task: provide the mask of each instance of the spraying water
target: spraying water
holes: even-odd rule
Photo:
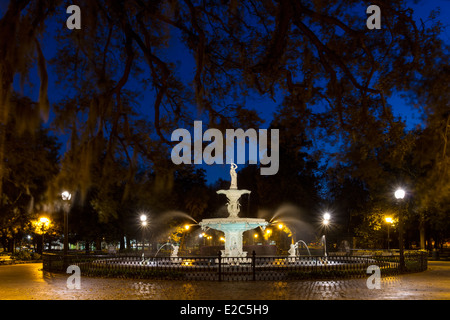
[[[272,217],[269,222],[271,222],[275,221],[278,217],[288,215],[295,216],[299,216],[299,208],[295,206],[285,204],[287,205],[283,205],[278,209],[277,210]]]
[[[172,218],[179,217],[186,218],[194,222],[196,223],[194,224],[198,224],[198,223],[193,217],[186,213],[181,211],[168,211],[163,213],[163,217]]]
[[[159,248],[156,253],[154,257],[156,257],[160,250],[167,245],[171,245],[172,244],[168,242],[166,243]]]
[[[321,241],[324,247],[324,254],[325,258],[327,256],[326,241],[325,235],[323,235],[321,239]]]
[[[301,243],[305,246],[308,252],[309,256],[311,256],[310,250],[309,249],[306,243],[302,240],[299,240],[295,243],[298,244],[300,242]]]

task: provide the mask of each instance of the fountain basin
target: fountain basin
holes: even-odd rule
[[[203,219],[199,224],[203,230],[209,228],[223,232],[225,235],[225,250],[221,250],[223,257],[246,257],[248,253],[242,250],[243,246],[242,240],[243,232],[260,227],[264,230],[269,223],[263,219],[253,218],[249,218],[230,217],[226,218]]]

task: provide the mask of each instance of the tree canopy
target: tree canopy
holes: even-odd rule
[[[58,174],[46,189],[48,201],[54,199],[61,188],[67,188],[80,193],[80,202],[90,201],[102,220],[119,219],[118,210],[149,185],[156,194],[182,193],[187,197],[178,203],[195,216],[204,212],[209,198],[202,172],[175,166],[170,160],[170,133],[177,127],[190,127],[198,117],[217,129],[259,127],[264,121],[257,110],[248,106],[248,100],[255,96],[278,100],[278,109],[269,127],[283,128],[281,170],[275,181],[282,185],[285,176],[295,187],[282,195],[292,199],[306,190],[314,190],[313,200],[327,179],[336,187],[342,182],[358,181],[373,199],[382,198],[392,183],[405,183],[413,194],[418,211],[426,212],[438,207],[446,216],[450,191],[448,139],[450,135],[448,46],[439,37],[444,27],[435,12],[425,22],[417,20],[407,1],[376,1],[382,12],[382,29],[371,30],[366,27],[366,4],[358,0],[344,1],[331,0],[228,1],[172,0],[168,1],[112,0],[77,1],[82,14],[81,30],[65,29],[64,2],[56,0],[13,0],[3,9],[0,26],[0,194],[4,194],[8,177],[9,135],[36,128],[51,114],[50,129],[68,137],[67,148],[62,157]],[[414,106],[422,111],[426,128],[412,132],[406,130],[404,122],[393,114],[388,98],[396,92],[403,92]],[[32,66],[37,70],[39,87],[37,97],[16,98],[15,80],[18,76],[22,86],[33,82]],[[44,55],[47,43],[53,43],[57,51],[51,59]],[[57,77],[57,88],[49,93],[49,72]],[[333,148],[311,151],[320,140],[330,144]],[[318,162],[324,158],[329,158],[327,175]],[[261,182],[260,191],[268,196],[260,199],[271,201]],[[187,60],[190,72],[181,71]],[[16,125],[8,130],[8,124],[13,120]],[[56,31],[50,28],[55,23],[60,26]]]

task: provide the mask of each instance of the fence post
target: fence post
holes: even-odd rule
[[[220,278],[222,278],[221,275],[222,277],[221,271],[222,267],[221,269],[221,261],[222,263],[221,259],[222,253],[220,250],[218,253],[218,271],[219,281],[223,280]]]
[[[255,250],[253,250],[252,255],[252,273],[253,281],[257,280],[256,279],[256,254]]]

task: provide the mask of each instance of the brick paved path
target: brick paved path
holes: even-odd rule
[[[333,281],[291,281],[223,282],[144,280],[109,279],[81,277],[81,289],[67,289],[66,282],[68,275],[60,274],[52,274],[42,271],[42,264],[27,264],[4,266],[0,266],[0,299],[41,300],[70,300],[75,299],[94,300],[127,299],[138,300],[143,299],[170,300],[174,299],[187,300],[333,300],[343,300],[362,299],[367,300],[394,299],[441,299],[450,300],[450,261],[430,261],[428,270],[424,272],[393,277],[383,278],[381,282],[381,289],[368,289],[366,285],[366,279],[337,280]]]

